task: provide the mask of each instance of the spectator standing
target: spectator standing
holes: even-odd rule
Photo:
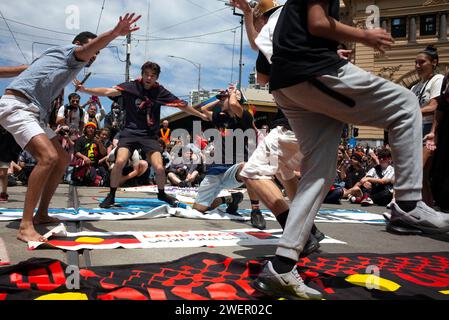
[[[80,95],[76,93],[73,93],[68,96],[69,103],[60,108],[58,112],[57,117],[56,123],[61,126],[66,126],[70,128],[76,128],[80,134],[84,127],[85,122],[84,121],[84,111],[80,105],[80,99],[81,99]]]
[[[168,120],[164,120],[162,123],[162,125],[159,132],[159,137],[163,140],[166,145],[169,145],[170,143],[171,134],[171,130],[169,127],[169,122]]]
[[[417,55],[415,61],[415,69],[420,78],[419,83],[412,87],[412,91],[418,98],[422,115],[423,137],[431,132],[435,111],[438,105],[438,100],[444,76],[436,73],[439,61],[439,57],[436,49],[431,45]],[[433,206],[433,199],[430,187],[430,183],[429,179],[432,161],[432,154],[434,153],[427,148],[423,148],[423,187],[422,191],[423,195],[423,200],[428,206]]]

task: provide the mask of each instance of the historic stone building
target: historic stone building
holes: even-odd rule
[[[368,7],[374,5],[379,8],[379,25],[390,32],[395,40],[394,46],[383,55],[373,49],[360,44],[346,44],[349,48],[354,50],[353,62],[360,67],[377,75],[388,79],[409,88],[419,80],[414,70],[415,56],[428,45],[433,44],[438,50],[440,58],[440,73],[449,72],[449,51],[448,30],[449,0],[341,0],[341,16],[342,22],[365,29],[368,19],[368,24],[375,22],[373,18],[374,11]],[[359,140],[380,140],[383,136],[383,131],[375,128],[359,127]]]
[[[433,44],[438,50],[440,58],[440,73],[446,73],[449,69],[449,49],[448,32],[449,0],[340,0],[341,6],[341,19],[343,23],[361,28],[366,28],[367,22],[376,22],[373,15],[375,12],[366,9],[376,5],[379,14],[378,24],[392,34],[396,43],[383,55],[373,49],[360,44],[346,43],[347,47],[354,50],[352,62],[364,69],[376,75],[383,77],[406,87],[410,88],[419,80],[414,70],[414,63],[416,55],[428,45]],[[247,106],[256,110],[255,119],[258,127],[265,123],[269,123],[277,111],[273,98],[265,88],[260,88],[255,83],[255,74],[250,75],[250,85],[244,92],[248,101]],[[383,130],[376,128],[357,125],[358,131],[357,141],[362,144],[383,145],[385,135]],[[191,118],[181,112],[168,117],[175,127],[190,127]],[[350,137],[354,130],[349,130]]]

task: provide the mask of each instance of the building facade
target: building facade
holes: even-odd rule
[[[449,72],[449,47],[448,34],[449,0],[373,0],[369,1],[363,0],[341,0],[341,19],[344,23],[362,28],[377,23],[383,28],[390,32],[394,38],[395,42],[391,49],[383,55],[379,52],[362,44],[346,44],[350,49],[354,50],[353,61],[356,65],[374,74],[388,79],[405,87],[410,88],[420,80],[414,69],[415,56],[429,45],[434,45],[438,50],[440,61],[439,73],[445,73]],[[376,128],[359,126],[359,140],[365,142],[381,141],[384,136],[384,131]],[[379,17],[377,21],[374,10],[373,5],[378,8]]]

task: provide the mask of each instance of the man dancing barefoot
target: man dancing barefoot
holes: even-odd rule
[[[56,219],[49,218],[48,207],[68,164],[68,156],[59,143],[55,133],[47,126],[51,110],[51,103],[85,66],[89,66],[94,62],[100,50],[106,47],[111,41],[120,36],[124,36],[139,29],[131,26],[141,18],[132,14],[127,14],[119,20],[115,28],[97,37],[97,36],[89,32],[84,32],[75,37],[72,45],[53,47],[47,50],[38,58],[18,77],[9,85],[0,101],[0,125],[13,135],[18,144],[30,153],[38,162],[30,177],[24,205],[24,212],[17,238],[25,242],[32,241],[47,241],[34,229],[34,224],[53,223]],[[33,220],[34,210],[40,200],[36,216]]]

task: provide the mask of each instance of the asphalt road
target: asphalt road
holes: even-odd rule
[[[128,249],[86,251],[81,255],[72,252],[67,253],[57,250],[40,250],[28,251],[26,245],[16,239],[19,221],[12,222],[0,222],[0,235],[10,259],[11,264],[16,264],[22,261],[35,257],[58,259],[66,263],[82,266],[100,266],[171,261],[194,253],[203,252],[219,253],[233,258],[254,258],[275,253],[275,246],[245,246],[202,248]],[[325,253],[407,253],[430,252],[449,252],[449,234],[434,236],[404,236],[391,234],[385,231],[385,226],[379,225],[340,223],[329,223],[318,223],[319,229],[332,238],[345,242],[347,244],[322,244],[320,250]],[[139,231],[194,231],[238,229],[251,227],[250,222],[241,222],[224,220],[197,220],[171,217],[169,218],[121,221],[107,221],[72,223],[67,223],[68,231],[96,231],[100,232]],[[78,200],[81,207],[98,208],[97,197],[105,197],[107,189],[103,188],[91,188],[79,187],[74,190],[69,185],[61,185],[58,189],[51,204],[51,208],[65,208],[73,206]],[[0,207],[13,208],[23,208],[26,187],[9,187],[10,201]],[[322,209],[362,209],[360,206],[345,201],[340,205],[323,205]],[[128,193],[118,192],[116,197],[149,198],[155,196],[142,193]],[[381,213],[387,211],[384,207],[373,206],[363,209],[372,213]],[[267,221],[267,229],[280,229],[279,224],[274,221]],[[42,234],[50,230],[51,226],[41,226],[37,228]],[[249,201],[246,197],[240,208],[250,208]]]

